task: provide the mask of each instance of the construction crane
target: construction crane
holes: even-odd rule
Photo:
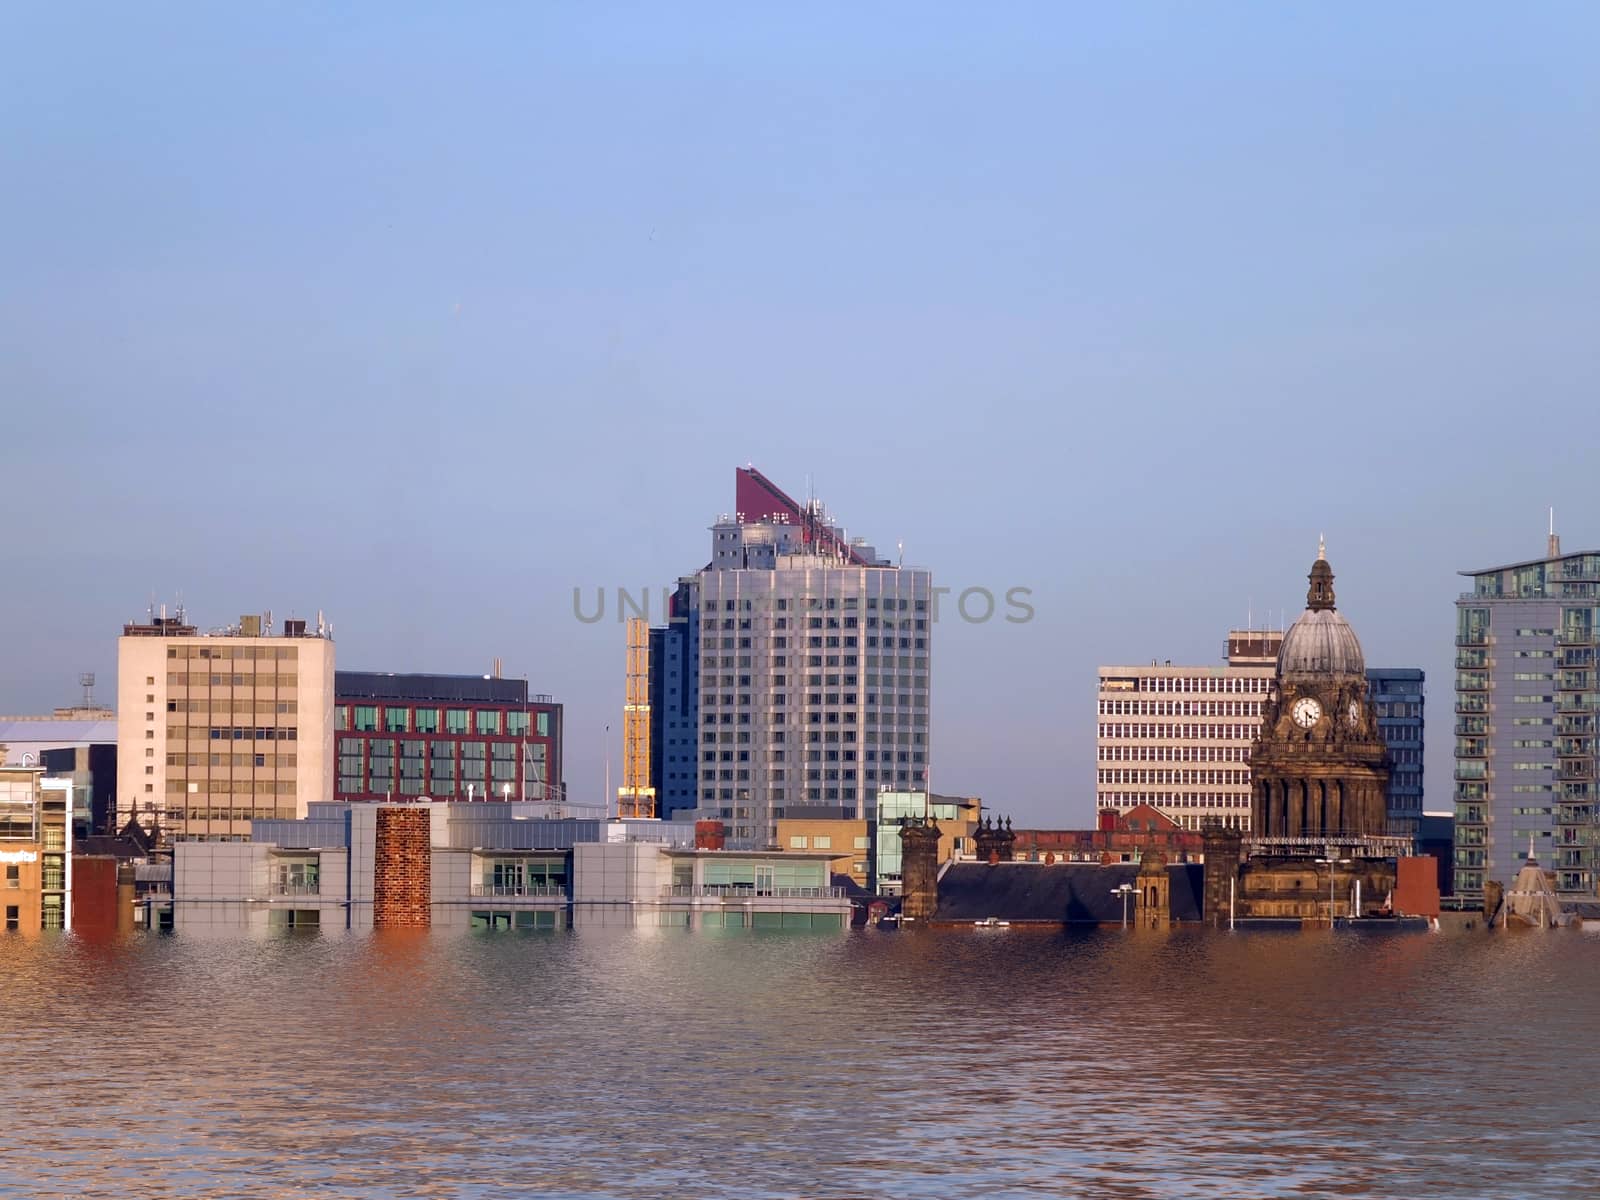
[[[626,689],[623,731],[623,784],[618,790],[618,817],[652,819],[656,817],[655,792],[650,776],[650,722],[648,626],[643,618],[630,618],[627,623]]]

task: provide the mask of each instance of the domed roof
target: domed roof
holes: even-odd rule
[[[1308,576],[1309,582],[1307,608],[1286,633],[1281,645],[1278,662],[1279,677],[1291,675],[1334,675],[1365,676],[1364,656],[1358,638],[1346,619],[1336,611],[1332,569],[1326,560],[1324,547],[1319,544],[1318,556]]]
[[[1354,630],[1342,615],[1330,608],[1305,611],[1292,625],[1282,641],[1278,662],[1279,676],[1310,674],[1363,676],[1365,672],[1363,651]]]

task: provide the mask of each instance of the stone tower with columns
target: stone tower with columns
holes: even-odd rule
[[[1353,629],[1336,607],[1333,572],[1321,545],[1310,572],[1306,609],[1283,637],[1274,686],[1263,709],[1262,732],[1252,752],[1252,838],[1275,840],[1284,851],[1301,842],[1309,853],[1322,851],[1321,839],[1382,836],[1387,833],[1386,791],[1390,769],[1388,755],[1369,696],[1362,649]]]

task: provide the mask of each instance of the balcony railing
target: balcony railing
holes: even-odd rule
[[[316,882],[286,882],[278,881],[273,883],[271,890],[271,895],[298,897],[320,895],[320,885]]]
[[[810,899],[843,898],[846,894],[844,887],[828,886],[800,887],[794,886],[712,885],[691,885],[677,884],[664,886],[661,893],[664,898],[726,898],[747,899],[751,898]]]
[[[542,899],[565,899],[569,895],[565,886],[543,885],[499,884],[474,882],[469,888],[469,895],[473,897],[516,897]]]

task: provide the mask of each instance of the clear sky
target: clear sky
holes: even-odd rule
[[[1028,625],[942,623],[934,637],[934,787],[977,795],[1026,822],[1085,825],[1092,814],[1096,663],[1219,660],[1226,629],[1253,611],[1298,612],[1320,531],[1371,665],[1422,665],[1430,674],[1428,807],[1449,808],[1454,571],[1542,553],[1548,504],[1570,550],[1600,546],[1600,73],[1593,68],[1600,14],[1591,4],[802,5],[9,5],[0,16],[0,403],[6,523],[0,712],[37,711],[74,700],[78,672],[95,669],[112,697],[118,625],[180,595],[202,626],[261,610],[333,619],[342,667],[487,672],[492,658],[567,702],[567,777],[576,797],[599,792],[604,725],[620,725],[624,654],[621,627],[573,620],[572,588],[661,586],[706,561],[709,522],[732,507],[733,468],[751,462],[794,493],[812,485],[856,533],[933,569],[941,586],[1034,589]]]

